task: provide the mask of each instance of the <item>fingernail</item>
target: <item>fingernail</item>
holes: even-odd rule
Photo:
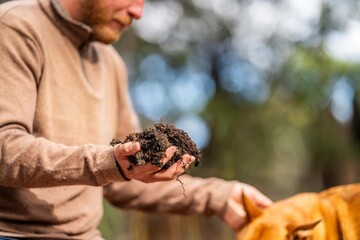
[[[175,148],[177,147],[172,146],[174,147],[170,147],[170,152],[171,154],[175,153],[177,149]]]
[[[134,142],[136,143],[132,143],[131,149],[133,150],[131,151],[137,151],[138,149],[138,143]]]

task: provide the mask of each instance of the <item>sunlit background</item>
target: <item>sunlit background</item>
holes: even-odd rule
[[[144,129],[158,122],[170,122],[187,131],[201,149],[204,157],[199,168],[192,169],[191,174],[195,176],[235,179],[252,184],[274,200],[284,198],[303,191],[318,191],[335,185],[358,182],[360,177],[360,149],[358,143],[360,134],[357,95],[360,77],[360,2],[356,0],[173,0],[154,1],[146,0],[143,18],[135,23],[116,46],[128,66],[131,94],[135,108],[141,118]],[[216,218],[151,215],[135,212],[119,212],[106,204],[106,215],[101,227],[106,239],[170,240],[233,239],[233,234],[229,227]]]

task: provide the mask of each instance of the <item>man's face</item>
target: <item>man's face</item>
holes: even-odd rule
[[[141,18],[143,8],[144,0],[83,0],[81,5],[81,9],[83,10],[81,21],[93,28],[92,29],[93,31],[92,40],[99,41],[108,44],[112,43],[118,40],[124,30],[128,28],[131,23],[133,19],[137,19]]]

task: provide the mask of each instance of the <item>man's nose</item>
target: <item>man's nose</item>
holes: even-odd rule
[[[136,1],[135,1],[129,6],[128,11],[131,16],[135,19],[140,19],[142,17],[143,11],[144,1],[142,0],[138,0]]]

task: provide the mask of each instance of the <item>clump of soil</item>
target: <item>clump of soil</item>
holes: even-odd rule
[[[148,162],[163,169],[167,169],[174,163],[180,160],[182,155],[189,154],[195,157],[195,166],[198,166],[201,156],[200,150],[198,149],[196,145],[185,131],[177,128],[171,124],[160,123],[153,126],[155,127],[146,129],[142,132],[132,133],[127,136],[123,142],[117,139],[113,139],[110,144],[114,146],[119,143],[132,142],[139,142],[141,146],[141,150],[134,155],[129,157],[130,165],[128,171],[132,169],[133,165],[142,165]],[[171,146],[176,146],[177,150],[169,161],[164,165],[159,161],[165,157],[165,150]]]

